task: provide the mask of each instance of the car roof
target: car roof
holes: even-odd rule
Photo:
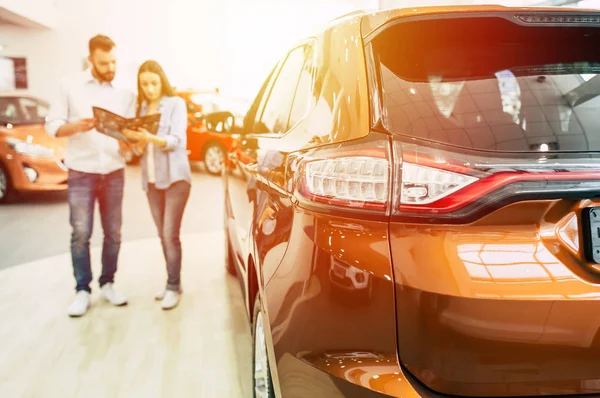
[[[12,98],[17,97],[34,99],[46,102],[46,101],[39,97],[29,94],[25,92],[14,91],[11,91],[7,92],[0,92],[0,98]]]
[[[591,14],[600,16],[600,12],[598,10],[561,7],[510,7],[499,5],[457,5],[453,6],[434,6],[403,8],[397,8],[368,13],[364,12],[356,17],[361,19],[361,34],[364,39],[383,25],[391,21],[403,18],[410,17],[427,16],[439,14],[455,14],[462,13],[483,14],[498,13],[533,14],[540,14],[551,13],[563,15],[573,14],[584,15]],[[340,23],[346,23],[354,18],[349,18]]]

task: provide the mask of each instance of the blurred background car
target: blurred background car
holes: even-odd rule
[[[17,192],[32,191],[56,191],[67,190],[67,169],[63,162],[67,139],[50,137],[44,130],[45,119],[49,110],[48,103],[38,98],[22,93],[0,93],[0,204],[13,198]]]
[[[249,102],[243,99],[234,98],[221,95],[217,89],[213,92],[207,92],[191,90],[177,91],[177,95],[185,100],[188,111],[188,120],[187,143],[188,154],[190,162],[204,162],[207,172],[214,175],[220,175],[223,168],[223,161],[225,153],[232,147],[232,137],[227,132],[217,133],[208,131],[202,117],[207,114],[224,110],[231,112],[236,116],[236,120],[242,120],[250,106]]]
[[[208,173],[214,175],[220,175],[223,168],[224,155],[231,147],[233,142],[231,135],[227,132],[212,132],[207,129],[204,120],[204,115],[224,110],[233,113],[236,117],[235,121],[242,120],[250,106],[249,100],[223,96],[216,90],[212,92],[187,89],[177,91],[177,96],[181,97],[186,103],[188,115],[187,146],[188,157],[190,162],[203,162]],[[128,164],[136,164],[140,162],[140,157],[134,157]],[[241,124],[237,127],[241,129]]]

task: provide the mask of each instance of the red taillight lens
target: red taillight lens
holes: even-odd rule
[[[394,148],[396,188],[393,197],[393,214],[420,217],[439,217],[449,219],[465,217],[516,200],[571,197],[593,197],[598,194],[600,187],[600,163],[597,157],[589,154],[574,154],[506,153],[459,150],[451,151],[441,147],[428,147],[396,141]]]
[[[344,210],[373,212],[382,215],[398,216],[409,221],[462,223],[482,216],[497,208],[519,200],[559,199],[564,198],[583,199],[600,197],[600,157],[589,153],[507,153],[467,150],[432,144],[428,146],[414,144],[415,141],[395,141],[391,153],[388,139],[379,133],[371,133],[370,138],[360,142],[316,149],[295,157],[290,170],[294,175],[296,197],[305,203],[329,206]]]
[[[477,178],[472,176],[461,174],[454,172],[408,162],[402,163],[402,177],[400,182],[401,188],[400,199],[401,205],[427,205],[435,202],[456,192],[478,180]]]

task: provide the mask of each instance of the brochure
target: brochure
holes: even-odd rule
[[[136,141],[133,141],[124,136],[121,132],[124,129],[136,130],[141,127],[153,134],[157,133],[161,114],[154,114],[142,117],[126,118],[102,108],[97,107],[93,107],[94,117],[97,121],[96,127],[97,131],[127,143],[133,143]]]

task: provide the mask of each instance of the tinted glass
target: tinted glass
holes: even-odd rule
[[[486,150],[511,151],[579,151],[600,150],[600,54],[598,50],[600,27],[538,27],[520,25],[501,18],[472,18],[403,23],[391,27],[373,41],[373,48],[378,57],[384,94],[384,106],[387,114],[386,125],[392,132],[464,147]]]
[[[293,127],[297,123],[306,115],[309,109],[312,98],[312,94],[315,72],[315,66],[313,60],[313,52],[312,47],[306,46],[305,48],[305,62],[302,69],[291,112],[288,124],[288,129]]]
[[[300,47],[290,52],[273,86],[261,117],[260,121],[256,127],[258,133],[271,133],[275,134],[284,133],[287,129],[290,113],[300,74],[304,63],[305,55],[305,47]]]

